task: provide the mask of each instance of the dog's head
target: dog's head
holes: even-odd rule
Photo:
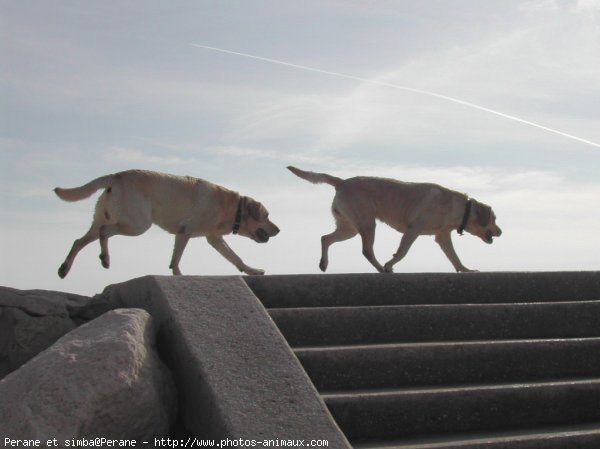
[[[239,234],[243,236],[248,237],[259,243],[266,243],[270,237],[273,237],[279,233],[279,228],[269,220],[269,213],[265,207],[259,202],[247,196],[245,202],[242,206],[242,213]]]
[[[470,233],[481,238],[484,242],[489,244],[493,243],[493,238],[498,237],[502,234],[502,230],[497,226],[495,214],[490,206],[473,200],[473,204],[471,214],[465,230]]]

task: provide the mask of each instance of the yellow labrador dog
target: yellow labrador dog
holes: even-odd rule
[[[360,233],[362,241],[363,254],[372,265],[380,272],[392,272],[393,266],[405,256],[413,243],[419,235],[434,235],[437,242],[458,273],[471,271],[462,264],[455,251],[451,239],[451,232],[457,229],[460,235],[465,230],[491,245],[494,237],[499,237],[503,231],[495,224],[496,217],[491,207],[469,198],[464,194],[431,183],[410,183],[389,179],[370,177],[356,177],[344,180],[330,175],[305,171],[289,166],[289,170],[299,177],[313,183],[326,183],[335,187],[336,191],[332,206],[332,211],[336,221],[336,231],[321,237],[322,255],[319,266],[322,271],[326,271],[328,264],[328,250],[331,244],[349,239]],[[376,259],[373,250],[376,220],[377,218],[403,234],[399,249],[383,267]]]
[[[137,236],[143,234],[153,223],[170,233],[175,234],[175,243],[170,266],[174,275],[180,275],[179,263],[186,245],[191,237],[205,236],[210,244],[223,256],[241,271],[251,275],[265,274],[263,270],[252,268],[245,264],[224,241],[222,236],[231,233],[247,237],[259,243],[264,243],[279,232],[278,227],[270,221],[268,212],[262,204],[251,198],[201,179],[140,170],[130,170],[98,178],[80,187],[67,189],[59,188],[53,190],[64,201],[78,201],[90,196],[99,189],[104,189],[97,203],[92,224],[88,232],[74,243],[58,273],[62,279],[67,275],[78,252],[89,243],[99,239],[101,248],[100,258],[103,267],[109,268],[108,238],[115,235]]]

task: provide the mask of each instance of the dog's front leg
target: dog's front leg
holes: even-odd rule
[[[245,273],[249,275],[263,275],[265,270],[257,269],[253,268],[246,265],[241,259],[226,243],[221,236],[207,236],[207,240],[212,247],[216,249],[219,253],[235,266],[240,271]]]
[[[436,235],[435,240],[441,248],[444,253],[450,261],[454,267],[457,272],[472,272],[477,270],[471,270],[467,268],[462,264],[455,251],[453,245],[450,232],[444,232]]]

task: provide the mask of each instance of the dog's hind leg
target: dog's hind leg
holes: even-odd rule
[[[362,227],[359,231],[362,241],[362,252],[364,256],[379,272],[383,272],[384,270],[383,266],[378,262],[374,254],[373,248],[375,237],[375,220],[367,225]]]
[[[65,260],[58,270],[58,274],[60,278],[64,278],[68,273],[76,256],[80,250],[84,248],[85,246],[99,238],[99,230],[97,224],[92,224],[92,226],[85,235],[78,239],[74,241],[72,247]]]
[[[180,232],[176,234],[174,248],[171,261],[169,267],[172,271],[173,275],[181,275],[181,272],[179,268],[179,263],[181,259],[184,250],[190,238],[190,235],[184,232]]]
[[[110,266],[110,259],[108,247],[108,239],[113,236],[117,235],[134,236],[138,236],[144,233],[152,224],[151,220],[139,220],[135,223],[131,222],[121,222],[110,224],[105,224],[100,226],[99,233],[101,252],[99,257],[103,267],[108,269]]]
[[[385,264],[384,269],[385,272],[393,272],[393,265],[395,264],[405,257],[413,243],[420,234],[413,232],[409,229],[402,237],[400,245],[398,250],[389,261]]]
[[[101,251],[99,256],[102,266],[107,269],[110,267],[110,257],[108,249],[108,238],[119,233],[117,224],[105,224],[100,227],[99,234]]]
[[[319,265],[321,271],[325,272],[328,266],[328,248],[334,243],[350,239],[357,234],[357,230],[349,223],[338,218],[337,223],[337,228],[332,233],[322,236],[321,239],[322,253]]]

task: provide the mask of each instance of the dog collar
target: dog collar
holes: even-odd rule
[[[245,197],[240,196],[237,208],[235,219],[233,225],[232,231],[233,235],[238,234],[241,223],[242,215],[242,206],[243,198]]]
[[[466,227],[468,220],[469,220],[473,202],[473,200],[469,198],[467,201],[464,214],[463,217],[462,222],[457,231],[459,235],[463,235],[463,233]]]

